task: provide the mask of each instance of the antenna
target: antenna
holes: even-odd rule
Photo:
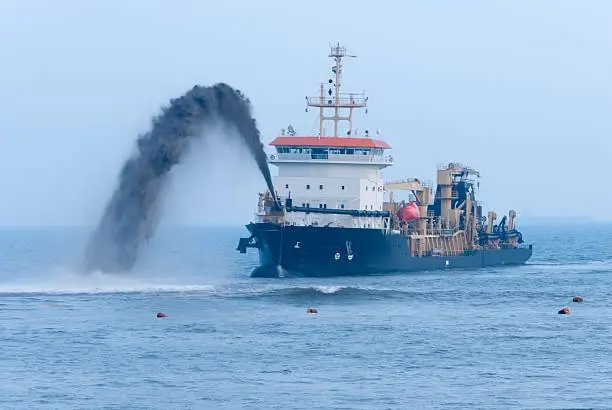
[[[319,118],[320,122],[319,133],[319,139],[324,133],[324,121],[329,120],[333,121],[334,127],[334,137],[338,137],[338,125],[339,121],[349,121],[348,135],[352,135],[353,117],[353,110],[366,107],[368,98],[362,93],[341,93],[343,65],[342,59],[346,57],[354,58],[357,56],[347,54],[346,49],[338,43],[334,46],[330,46],[330,52],[328,56],[333,59],[334,64],[331,70],[335,77],[335,81],[331,77],[328,81],[329,87],[326,97],[324,82],[320,85],[320,97],[306,97],[307,101],[307,107],[318,107],[320,110]],[[333,116],[325,116],[325,109],[333,109]],[[341,109],[349,109],[348,115],[343,116],[339,113]],[[331,85],[335,90],[332,91]]]

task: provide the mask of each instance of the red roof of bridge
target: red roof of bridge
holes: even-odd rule
[[[391,148],[391,146],[382,141],[365,137],[329,137],[307,136],[279,136],[272,141],[269,145],[276,146],[289,146],[312,147],[337,147],[360,148]]]

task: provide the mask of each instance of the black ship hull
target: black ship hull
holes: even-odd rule
[[[451,256],[410,256],[408,241],[403,235],[391,235],[377,229],[299,226],[282,226],[270,223],[252,223],[246,226],[251,234],[251,238],[241,238],[237,249],[244,254],[249,246],[259,250],[260,265],[251,273],[251,277],[271,277],[294,276],[312,277],[357,276],[390,273],[415,272],[445,269],[462,269],[524,264],[532,255],[532,245],[527,245],[514,248],[467,251],[463,254]]]

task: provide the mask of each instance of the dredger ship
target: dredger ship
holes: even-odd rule
[[[251,273],[253,277],[368,275],[374,274],[523,264],[532,256],[532,244],[526,244],[516,226],[516,212],[512,209],[497,222],[497,214],[491,211],[484,215],[482,205],[476,197],[479,186],[480,173],[471,167],[454,162],[438,166],[436,185],[414,178],[383,183],[380,171],[393,165],[389,144],[353,128],[353,113],[359,109],[367,109],[368,97],[363,93],[341,93],[343,59],[350,55],[338,44],[331,47],[329,56],[332,60],[332,78],[321,85],[319,96],[306,97],[307,108],[314,108],[319,110],[319,133],[315,136],[300,136],[290,127],[270,143],[276,151],[269,155],[268,162],[278,167],[278,175],[273,178],[275,192],[260,192],[255,221],[245,225],[251,236],[239,239],[237,250],[245,254],[248,248],[255,248],[259,253],[260,265]],[[325,123],[331,121],[334,134],[326,136]],[[341,121],[349,123],[344,135],[338,134]],[[408,200],[396,201],[399,191],[403,191]]]

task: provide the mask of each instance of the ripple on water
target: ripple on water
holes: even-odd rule
[[[260,280],[248,278],[235,262],[235,235],[217,235],[212,243],[206,236],[162,237],[167,247],[153,248],[151,274],[135,272],[132,278],[98,274],[87,278],[54,268],[34,276],[27,269],[15,275],[15,266],[27,266],[29,261],[11,254],[11,277],[0,278],[0,332],[5,360],[0,361],[0,408],[292,408],[315,409],[340,408],[433,408],[468,409],[609,407],[612,397],[606,384],[612,374],[609,339],[612,322],[612,260],[599,260],[612,246],[612,229],[596,228],[600,239],[585,244],[571,241],[584,236],[579,232],[561,230],[554,235],[538,229],[528,234],[539,241],[533,263],[522,267],[459,272],[353,278]],[[164,248],[183,251],[181,269],[164,261]],[[227,255],[216,247],[214,259],[207,252],[218,243],[227,244]],[[556,313],[566,304],[573,310],[567,317]],[[27,252],[45,252],[44,240]],[[586,297],[582,304],[570,302],[576,293]],[[306,315],[308,305],[319,308],[318,315]],[[54,254],[37,257],[35,268]],[[158,310],[169,314],[167,318],[156,319]],[[0,276],[3,271],[4,254],[0,254]]]

